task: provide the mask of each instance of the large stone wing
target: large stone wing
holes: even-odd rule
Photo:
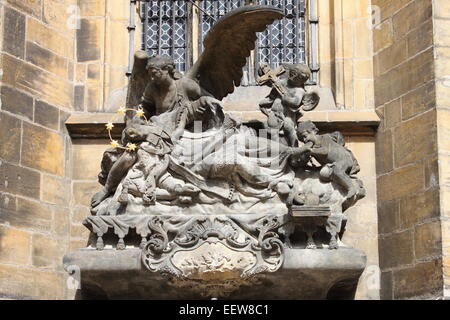
[[[146,67],[148,60],[151,57],[144,51],[136,51],[134,58],[134,62],[132,72],[129,83],[128,88],[126,104],[126,108],[135,108],[142,102],[141,100],[146,86],[149,80],[147,70],[146,72]]]
[[[211,28],[204,41],[204,50],[202,54],[194,65],[189,71],[186,76],[198,81],[201,87],[216,98],[220,100],[234,91],[234,86],[239,86],[243,75],[242,69],[245,65],[248,57],[255,46],[255,42],[257,38],[257,33],[265,30],[268,25],[272,24],[275,20],[283,17],[283,11],[274,7],[266,6],[245,6],[231,12],[222,18]]]

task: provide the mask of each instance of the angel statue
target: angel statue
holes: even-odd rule
[[[224,114],[221,100],[233,91],[240,84],[247,59],[254,48],[258,33],[283,16],[282,10],[268,6],[244,6],[230,13],[217,22],[204,39],[204,51],[190,70],[184,75],[177,71],[172,58],[164,56],[150,56],[141,50],[136,53],[127,96],[127,109],[143,110],[151,134],[146,134],[134,111],[126,111],[126,126],[122,139],[123,143],[130,141],[138,143],[136,152],[114,148],[105,151],[102,163],[102,172],[98,177],[104,188],[92,198],[93,213],[113,214],[119,205],[129,203],[128,199],[141,197],[146,201],[139,200],[144,205],[155,204],[158,200],[158,194],[165,194],[164,199],[184,199],[182,203],[226,203],[236,201],[236,194],[259,199],[272,198],[278,186],[277,181],[286,181],[287,162],[287,147],[279,152],[278,144],[266,139],[259,138],[250,128],[241,125],[237,119]],[[276,159],[267,159],[266,163],[262,160],[249,158],[249,140],[258,141],[258,147],[275,155]],[[164,147],[152,161],[152,166],[144,164],[150,161],[143,155],[158,146]],[[195,121],[202,121],[201,135],[192,131]],[[232,146],[240,144],[241,152],[231,154]],[[129,133],[141,132],[138,140]],[[196,144],[201,144],[201,153],[195,150]],[[274,168],[268,168],[268,164],[278,163]],[[157,165],[162,161],[168,165]],[[285,193],[289,192],[283,184]]]

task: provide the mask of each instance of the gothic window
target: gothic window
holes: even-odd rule
[[[158,54],[171,56],[174,60],[178,69],[185,72],[189,58],[188,40],[189,36],[188,29],[188,2],[183,0],[176,1],[150,1],[142,3],[143,19],[143,49],[152,55]]]
[[[285,62],[298,63],[306,63],[305,46],[305,0],[257,0],[252,2],[261,5],[268,5],[279,8],[284,10],[285,16],[283,19],[275,22],[264,31],[259,34],[256,46],[256,52],[255,61],[257,65],[264,62],[269,64],[273,67],[277,67],[281,63]],[[250,1],[242,0],[202,0],[201,3],[203,11],[201,15],[201,34],[200,34],[202,41],[209,30],[218,19],[230,11],[248,3]]]
[[[177,1],[150,1],[142,2],[143,28],[143,49],[152,54],[159,54],[168,55],[173,57],[179,70],[184,72],[190,67],[193,52],[200,54],[203,49],[203,39],[217,20],[232,10],[250,3],[262,5],[269,5],[283,9],[285,13],[285,17],[269,26],[267,30],[259,34],[251,62],[245,68],[248,83],[254,83],[252,76],[255,67],[262,63],[267,63],[273,67],[277,67],[281,62],[302,63],[307,63],[305,39],[306,30],[305,17],[305,0],[200,0],[194,1],[181,0]],[[193,7],[198,7],[198,16],[193,13]],[[198,30],[197,34],[193,34],[192,30]]]

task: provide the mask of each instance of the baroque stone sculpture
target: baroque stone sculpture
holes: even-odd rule
[[[339,236],[346,221],[344,211],[364,196],[364,188],[355,175],[359,170],[357,161],[345,146],[343,137],[339,132],[320,135],[312,122],[298,122],[303,113],[316,108],[320,96],[304,87],[311,70],[305,65],[287,64],[276,70],[261,65],[258,83],[272,88],[268,97],[258,105],[268,118],[265,127],[270,133],[259,132],[224,112],[221,100],[239,86],[246,60],[254,46],[257,34],[283,15],[278,9],[261,6],[245,6],[222,18],[210,31],[204,42],[204,51],[193,67],[184,76],[177,71],[171,57],[149,56],[144,52],[137,52],[129,87],[125,127],[120,144],[134,147],[108,149],[104,155],[99,176],[103,189],[92,198],[92,215],[84,223],[92,232],[91,245],[98,250],[139,250],[142,264],[149,271],[164,275],[167,283],[205,297],[229,295],[243,286],[253,286],[269,273],[277,272],[294,250],[341,250]]]

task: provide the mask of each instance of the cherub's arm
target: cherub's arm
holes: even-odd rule
[[[272,89],[269,95],[259,102],[259,106],[260,110],[263,114],[268,115],[269,110],[272,106],[278,94],[276,90],[274,89]]]

